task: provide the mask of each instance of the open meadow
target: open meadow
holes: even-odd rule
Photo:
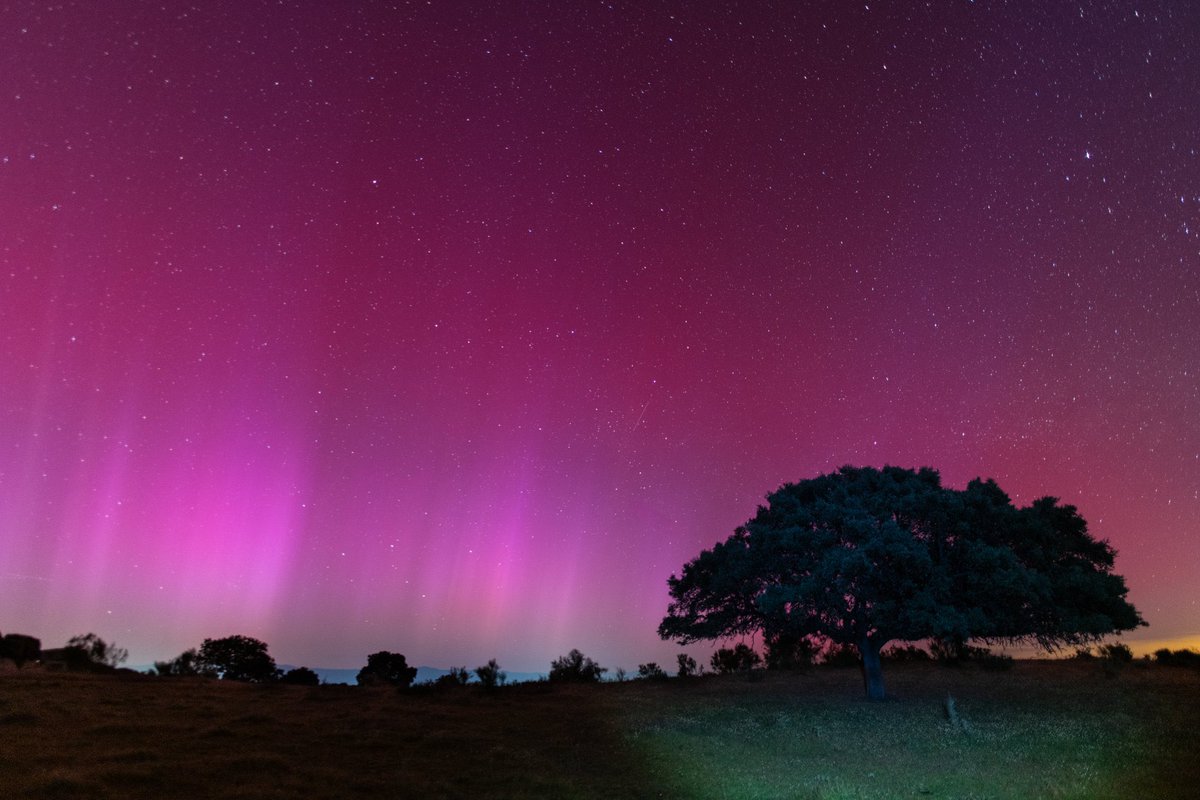
[[[806,673],[766,673],[598,685],[520,684],[488,692],[477,687],[402,691],[341,686],[262,686],[202,679],[165,679],[131,674],[83,675],[27,671],[0,676],[0,796],[43,798],[478,798],[1183,798],[1200,796],[1195,723],[1200,704],[1200,671],[1132,663],[1111,678],[1097,662],[1019,662],[1008,672],[923,664],[888,665],[889,701],[868,703],[854,668],[816,668]],[[954,696],[958,725],[946,716],[946,694]]]

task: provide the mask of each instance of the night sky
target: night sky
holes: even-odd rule
[[[768,490],[845,465],[935,466],[950,487],[991,476],[1022,505],[1048,493],[1079,507],[1097,536],[1110,540],[1147,628],[1125,638],[1136,647],[1200,645],[1200,6],[1195,3],[864,3],[530,2],[495,3],[69,2],[4,4],[0,22],[0,631],[36,634],[50,647],[89,630],[130,649],[131,664],[170,657],[208,637],[243,634],[263,639],[280,662],[356,668],[376,649],[404,652],[411,663],[541,669],[574,646],[608,667],[673,662],[679,646],[657,640],[671,573],[750,517]]]

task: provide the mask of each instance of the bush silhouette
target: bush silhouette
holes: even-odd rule
[[[465,667],[453,667],[445,674],[439,676],[430,683],[425,685],[430,685],[440,688],[465,686],[469,683],[470,677],[470,672]]]
[[[320,685],[320,677],[312,670],[306,667],[301,666],[289,670],[280,678],[280,682],[285,684],[311,686],[316,686]]]
[[[655,662],[640,664],[638,668],[638,675],[640,679],[655,680],[666,680],[668,677],[667,673]]]
[[[491,689],[505,684],[507,680],[507,674],[500,669],[496,659],[490,659],[488,663],[482,666],[477,667],[474,671],[480,682],[486,689]]]
[[[603,674],[608,671],[589,658],[585,657],[578,649],[572,649],[568,654],[552,661],[549,680],[553,682],[597,682],[601,680]]]
[[[404,655],[387,651],[380,651],[369,655],[367,665],[360,670],[356,677],[359,686],[388,685],[404,688],[410,687],[417,673],[417,668],[409,666]]]
[[[727,674],[742,671],[748,671],[761,664],[761,656],[744,643],[739,643],[733,648],[721,648],[714,652],[711,659],[711,665],[714,671],[720,674]]]

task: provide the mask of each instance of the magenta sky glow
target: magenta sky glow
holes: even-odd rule
[[[1023,504],[1048,493],[1074,504],[1120,552],[1118,566],[1150,626],[1128,641],[1200,643],[1200,27],[1197,4],[829,3],[342,3],[10,3],[0,34],[0,630],[33,633],[52,646],[89,630],[129,648],[133,664],[172,656],[208,636],[257,635],[281,662],[356,667],[375,649],[399,650],[416,663],[540,670],[573,646],[611,667],[672,661],[679,648],[656,640],[670,573],[748,518],[769,489],[846,464],[936,466],[950,486],[989,475]]]

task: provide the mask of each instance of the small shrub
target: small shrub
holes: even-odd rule
[[[447,673],[439,676],[432,681],[432,685],[439,688],[447,688],[460,687],[466,685],[470,679],[470,674],[465,667],[451,667]]]
[[[320,685],[320,678],[317,673],[306,667],[301,666],[289,670],[279,679],[282,684],[309,686],[316,686]]]
[[[1099,646],[1099,657],[1107,661],[1122,664],[1127,664],[1133,662],[1133,654],[1130,648],[1126,645],[1122,643],[1113,643]]]
[[[617,668],[614,673],[614,678],[616,682],[625,682],[627,679],[627,671],[623,668]]]
[[[744,643],[739,643],[733,648],[720,648],[713,655],[710,662],[713,670],[720,674],[725,674],[750,670],[759,665],[762,660],[758,653]]]
[[[914,645],[895,645],[881,652],[881,660],[898,663],[924,661],[929,661],[931,658],[929,652],[918,646]]]
[[[1093,660],[1095,657],[1091,647],[1081,647],[1076,649],[1072,657],[1077,660]]]
[[[640,679],[655,680],[666,680],[668,677],[667,673],[655,662],[651,662],[638,665],[638,675]]]

